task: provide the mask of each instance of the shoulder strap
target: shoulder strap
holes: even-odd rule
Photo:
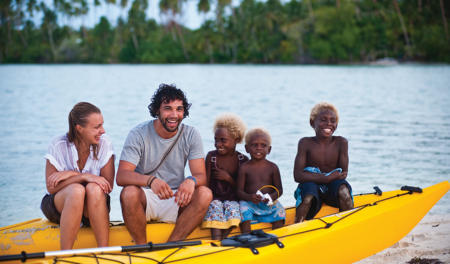
[[[215,156],[216,152],[217,151],[212,151],[211,160],[212,165],[216,168],[217,168],[217,157]],[[244,158],[245,156],[239,152],[237,151],[236,151],[238,155],[239,165],[240,167],[244,162]]]
[[[184,124],[181,124],[181,128],[180,133],[179,133],[177,138],[176,139],[172,144],[166,151],[164,154],[162,159],[159,164],[155,169],[148,173],[145,173],[145,175],[150,175],[156,172],[162,165],[172,152],[177,144],[180,140],[185,128]]]
[[[212,165],[214,165],[211,167],[217,168],[217,159],[216,155],[217,151],[213,150],[215,151],[212,151],[211,160]]]
[[[239,163],[239,167],[240,166],[244,163],[244,158],[245,156],[241,153],[238,151],[237,151]]]

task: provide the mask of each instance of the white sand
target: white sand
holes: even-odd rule
[[[372,256],[355,263],[362,264],[385,263],[405,263],[415,257],[433,259],[438,259],[444,263],[450,264],[450,215],[426,215],[418,225],[406,236],[401,240],[392,246]]]

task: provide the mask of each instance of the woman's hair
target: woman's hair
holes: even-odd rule
[[[329,110],[333,112],[336,116],[336,122],[338,125],[339,121],[339,115],[338,111],[334,105],[330,103],[324,102],[320,102],[313,106],[313,107],[311,110],[310,116],[310,120],[311,120],[315,121],[317,117],[322,112],[326,110]]]
[[[232,113],[223,113],[215,118],[215,121],[213,127],[213,134],[218,128],[222,128],[227,129],[227,130],[231,137],[236,140],[237,144],[239,144],[243,141],[245,133],[247,126],[240,116],[236,114]]]
[[[69,142],[73,143],[77,142],[82,143],[84,142],[80,134],[76,128],[76,125],[80,125],[82,127],[86,127],[88,123],[87,117],[94,113],[101,114],[100,109],[90,103],[86,102],[78,102],[73,108],[70,112],[68,118],[69,126],[69,130],[67,133],[67,135]],[[98,160],[98,145],[94,144],[90,144],[91,147],[92,145],[94,158]]]
[[[156,91],[151,99],[151,103],[148,107],[150,113],[152,117],[156,118],[161,105],[163,102],[167,104],[171,101],[176,100],[180,100],[183,102],[184,114],[183,118],[189,117],[189,109],[192,105],[188,103],[185,93],[180,89],[176,88],[175,84],[168,85],[166,84],[160,84],[159,88]]]
[[[251,139],[253,136],[258,134],[262,135],[266,135],[269,147],[270,145],[271,147],[271,136],[268,130],[262,127],[254,127],[248,131],[245,136],[245,144],[249,144]]]

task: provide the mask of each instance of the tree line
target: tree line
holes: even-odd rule
[[[158,24],[154,19],[147,18],[148,0],[134,0],[127,11],[128,0],[105,0],[106,6],[119,5],[124,15],[120,16],[113,27],[106,17],[102,17],[92,29],[83,25],[89,10],[88,0],[54,0],[51,7],[36,0],[0,0],[0,63],[292,63],[337,63],[368,62],[385,57],[393,57],[397,59],[430,62],[450,62],[450,38],[446,18],[450,12],[450,3],[439,0],[292,0],[283,3],[278,0],[259,1],[255,0],[242,0],[238,6],[231,6],[231,0],[198,0],[198,13],[204,18],[200,28],[193,30],[186,28],[179,22],[186,0],[159,0],[159,9],[162,22]],[[76,29],[63,24],[58,19],[67,21],[80,20],[82,26]],[[39,11],[42,15],[41,25],[35,24],[33,18]],[[206,13],[214,11],[215,19],[206,19]],[[94,8],[103,4],[98,0],[94,0]]]

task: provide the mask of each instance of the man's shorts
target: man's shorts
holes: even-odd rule
[[[46,194],[43,198],[41,202],[41,209],[44,214],[48,220],[55,223],[60,224],[61,215],[56,208],[54,202],[54,198],[56,194]],[[83,215],[81,221],[84,226],[90,226],[89,218],[88,218]],[[109,213],[111,209],[110,204],[110,195],[105,193],[107,206],[108,207],[108,211]]]
[[[146,218],[148,222],[153,220],[159,222],[176,223],[179,207],[175,201],[175,197],[165,200],[160,200],[158,196],[149,188],[142,188],[146,196],[147,203],[146,212]],[[172,190],[173,194],[177,190]]]
[[[312,202],[309,210],[305,218],[307,220],[314,218],[320,210],[324,201],[328,205],[339,209],[338,191],[341,184],[346,184],[351,194],[352,194],[352,189],[350,185],[346,180],[340,179],[341,180],[336,180],[326,185],[326,192],[322,193],[319,189],[319,185],[313,182],[309,182],[303,183],[298,185],[298,187],[295,191],[294,196],[297,199],[296,204],[297,208],[306,195],[311,194],[316,198]]]

